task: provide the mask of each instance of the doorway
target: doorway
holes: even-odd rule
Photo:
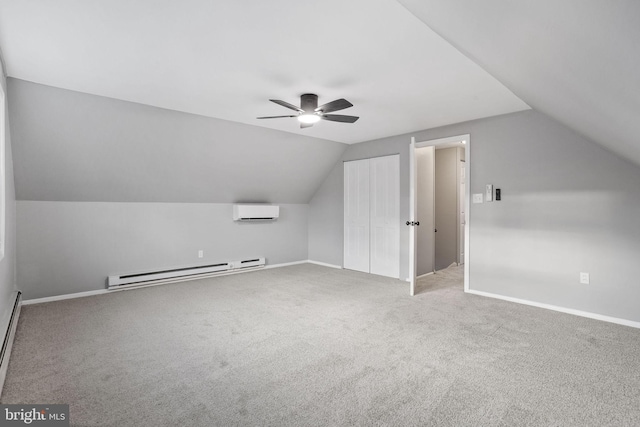
[[[435,221],[434,230],[432,236],[418,235],[418,249],[420,245],[420,237],[435,241],[434,261],[434,271],[439,271],[454,266],[461,265],[465,261],[460,257],[463,252],[464,242],[460,235],[463,230],[464,218],[460,215],[464,210],[464,197],[459,197],[463,182],[462,173],[465,160],[464,143],[462,142],[432,146],[435,150],[434,163],[428,164],[418,162],[418,172],[424,167],[428,169],[435,169],[434,194],[422,203],[422,199],[429,195],[422,191],[422,182],[418,179],[418,215],[419,221],[423,214],[420,208],[424,205],[430,206],[435,212]],[[424,255],[418,250],[418,260],[424,259]],[[415,149],[419,151],[429,147]]]
[[[429,275],[452,266],[464,264],[464,290],[468,291],[469,275],[469,234],[468,230],[469,183],[470,135],[462,135],[447,138],[417,142],[412,138],[410,150],[410,219],[406,224],[411,226],[409,248],[409,270],[410,292],[413,296],[416,291],[416,281],[418,277]]]

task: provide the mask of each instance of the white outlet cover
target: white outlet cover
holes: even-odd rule
[[[589,273],[583,272],[581,272],[580,275],[580,283],[583,284],[589,284],[590,282],[590,277]]]
[[[475,193],[477,194],[473,194],[473,203],[483,203],[483,194],[481,193]]]
[[[201,258],[203,257],[203,250],[199,250],[198,253],[198,257]]]

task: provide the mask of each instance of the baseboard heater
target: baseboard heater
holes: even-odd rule
[[[192,280],[214,276],[258,269],[265,267],[265,258],[254,258],[245,260],[206,265],[180,268],[122,275],[118,276],[108,276],[107,287],[111,290],[145,286],[154,284],[171,283],[183,281]]]
[[[9,360],[17,326],[21,305],[21,291],[17,291],[12,294],[13,303],[11,312],[5,321],[6,325],[6,329],[2,329],[5,333],[0,354],[0,395],[1,395],[8,368]]]

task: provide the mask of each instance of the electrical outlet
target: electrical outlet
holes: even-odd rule
[[[204,251],[203,250],[199,250],[198,253],[198,258],[203,258],[204,254]]]
[[[483,194],[481,193],[475,193],[477,194],[473,194],[473,203],[483,203]]]
[[[580,272],[580,283],[583,284],[589,284],[590,282],[590,277],[589,273],[585,272]]]

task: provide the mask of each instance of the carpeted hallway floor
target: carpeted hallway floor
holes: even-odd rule
[[[416,297],[408,297],[408,283],[381,277],[307,264],[23,307],[1,403],[70,403],[72,425],[85,426],[517,426],[640,426],[640,330],[462,293],[462,268],[455,267],[421,279]]]

